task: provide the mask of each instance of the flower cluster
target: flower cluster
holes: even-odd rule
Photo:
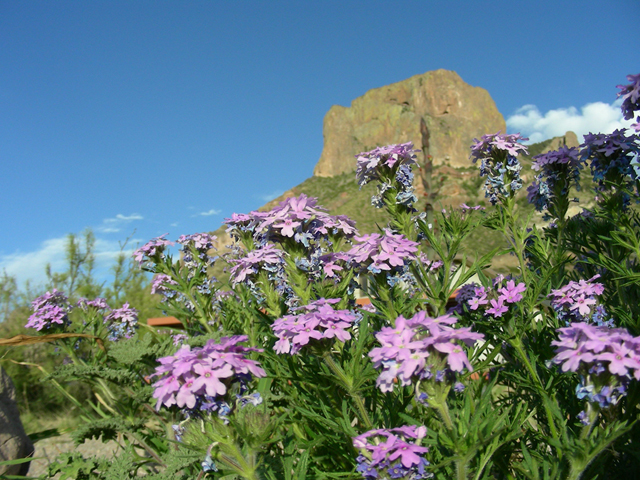
[[[235,215],[224,221],[228,226],[227,231],[237,240],[243,242],[249,253],[237,249],[239,257],[230,261],[235,264],[231,271],[233,285],[244,282],[261,299],[260,292],[255,283],[255,277],[263,270],[267,271],[269,279],[289,306],[297,305],[297,299],[289,282],[289,275],[285,268],[285,249],[288,253],[287,262],[308,275],[309,282],[328,278],[337,284],[343,276],[337,273],[349,266],[350,257],[343,253],[333,251],[336,244],[345,239],[349,241],[357,232],[354,221],[345,216],[332,216],[326,213],[324,208],[317,206],[317,199],[302,194],[298,197],[293,197],[280,202],[279,206],[268,212],[255,211],[245,215]]]
[[[271,327],[278,339],[274,347],[275,352],[279,354],[289,353],[293,355],[299,352],[303,346],[307,345],[310,340],[335,339],[345,342],[351,338],[351,334],[346,330],[360,317],[348,310],[334,310],[331,305],[339,302],[339,299],[320,299],[302,307],[298,307],[298,311],[302,310],[305,312],[294,315],[288,315],[276,320]]]
[[[209,340],[202,348],[192,348],[184,346],[177,351],[175,355],[157,359],[161,366],[157,367],[154,375],[161,378],[153,384],[155,390],[153,396],[157,401],[156,408],[176,406],[185,410],[190,415],[195,415],[199,412],[208,412],[217,411],[222,417],[229,413],[230,407],[225,396],[233,383],[240,383],[241,393],[253,376],[263,378],[266,374],[256,361],[245,358],[249,352],[262,352],[260,349],[240,346],[239,343],[248,341],[248,336],[222,337],[219,341]]]
[[[640,74],[635,75],[628,75],[627,80],[632,83],[625,85],[620,85],[616,86],[621,90],[618,94],[618,97],[622,97],[623,101],[622,102],[621,109],[626,120],[632,119],[636,111],[640,110]],[[640,131],[640,116],[638,116],[636,125],[633,125],[636,131]]]
[[[435,318],[427,317],[425,311],[421,311],[408,320],[401,316],[395,320],[395,327],[385,327],[375,335],[382,346],[373,349],[369,354],[374,363],[374,367],[383,369],[376,382],[377,386],[384,392],[392,392],[398,379],[402,387],[411,384],[413,377],[419,380],[435,378],[435,381],[444,381],[449,372],[462,372],[466,367],[469,371],[473,370],[465,351],[458,342],[471,346],[485,337],[481,334],[472,331],[467,327],[457,329],[452,327],[457,322],[457,318],[451,315],[446,315]]]
[[[357,180],[360,188],[374,179],[381,181],[377,186],[378,194],[372,196],[371,202],[374,207],[381,208],[385,206],[385,198],[394,203],[411,207],[417,200],[414,191],[412,165],[416,163],[416,153],[421,150],[414,150],[412,141],[404,144],[397,144],[380,147],[368,152],[363,152],[356,155],[357,165]]]
[[[232,259],[231,262],[235,264],[230,270],[232,284],[234,286],[240,283],[244,283],[250,280],[254,280],[258,273],[263,270],[270,273],[270,276],[276,276],[282,272],[284,267],[284,252],[276,247],[272,244],[267,244],[264,247],[247,252],[242,258]]]
[[[196,272],[207,274],[207,268],[213,265],[218,257],[209,255],[209,251],[216,250],[217,238],[215,235],[211,235],[207,233],[199,233],[190,235],[181,235],[177,241],[177,243],[183,246],[181,250],[182,254],[182,261],[185,266],[190,271],[189,278],[192,278]]]
[[[416,163],[416,153],[421,151],[413,148],[413,143],[409,142],[402,144],[396,144],[380,147],[368,152],[363,152],[356,155],[357,165],[356,177],[358,183],[361,187],[374,180],[381,180],[383,181],[392,179],[395,175],[397,180],[402,184],[406,180],[405,176],[407,172],[411,173],[410,166]],[[398,173],[404,178],[397,178]],[[402,168],[404,173],[400,173]]]
[[[549,296],[551,299],[551,305],[557,313],[559,319],[565,321],[567,325],[572,322],[592,322],[600,326],[605,326],[609,327],[613,326],[613,319],[606,320],[607,316],[607,312],[603,306],[597,305],[597,301],[596,297],[602,294],[604,290],[604,286],[600,283],[592,283],[601,275],[597,275],[587,280],[582,279],[577,282],[571,281],[566,285],[558,289],[553,290]]]
[[[177,285],[177,282],[168,275],[164,274],[156,274],[152,280],[151,285],[151,294],[161,294],[164,296],[163,300],[175,296],[175,291],[170,287],[173,285]]]
[[[584,141],[581,145],[581,156],[583,160],[590,160],[590,166],[594,181],[598,183],[599,189],[603,191],[609,188],[611,183],[626,187],[630,190],[634,187],[634,183],[640,179],[640,169],[638,163],[638,156],[640,152],[640,137],[635,134],[626,135],[626,129],[619,129],[609,134],[588,134],[584,136]]]
[[[472,152],[470,156],[474,164],[480,159],[480,177],[486,176],[485,186],[485,196],[495,205],[500,200],[513,195],[522,187],[522,180],[519,173],[522,167],[517,159],[519,153],[527,154],[527,147],[517,142],[529,140],[518,133],[509,135],[499,133],[484,135],[480,140],[474,139],[474,143],[471,147]]]
[[[97,311],[104,310],[110,310],[109,306],[104,298],[97,297],[93,300],[89,300],[85,298],[80,298],[77,303],[77,306],[81,308],[83,311],[87,311],[90,307]]]
[[[473,283],[465,285],[460,288],[456,296],[456,300],[459,306],[465,305],[470,311],[484,311],[485,316],[489,315],[498,318],[509,311],[509,305],[517,303],[523,298],[522,294],[526,291],[526,285],[522,282],[517,283],[512,279],[505,279],[503,275],[498,275],[493,281],[493,289],[489,288]]]
[[[112,310],[104,319],[104,323],[108,325],[109,333],[108,340],[115,341],[122,338],[131,338],[135,333],[138,327],[138,311],[127,303],[125,303],[121,308]]]
[[[557,347],[552,363],[561,364],[562,371],[578,372],[582,380],[577,389],[578,399],[587,398],[588,402],[598,403],[601,409],[616,404],[625,393],[629,382],[632,378],[640,381],[640,337],[632,337],[626,329],[594,325],[581,322],[573,322],[570,326],[558,329],[560,340],[550,342]]]
[[[263,246],[268,242],[281,243],[287,239],[292,239],[308,248],[322,238],[328,235],[339,235],[350,238],[357,233],[354,221],[343,215],[333,216],[326,213],[326,209],[317,205],[317,199],[301,194],[300,196],[288,198],[279,203],[277,207],[267,212],[254,211],[247,214],[235,214],[230,218],[226,218],[224,223],[228,225],[227,230],[234,238],[241,240],[246,234],[250,234],[256,246]]]
[[[583,162],[579,156],[579,151],[576,147],[568,148],[564,146],[556,151],[551,151],[534,157],[532,169],[540,172],[532,184],[527,189],[529,203],[533,203],[537,211],[548,210],[552,204],[554,197],[566,197],[572,184],[580,192],[580,171],[583,167]]]
[[[418,249],[418,244],[408,239],[401,234],[395,234],[386,228],[383,235],[375,233],[354,238],[358,242],[347,253],[353,257],[353,263],[359,265],[361,271],[367,270],[371,273],[378,274],[384,271],[387,275],[387,281],[391,286],[401,280],[405,280],[408,273],[408,264],[416,259],[415,253]]]
[[[353,445],[361,452],[357,459],[358,465],[356,470],[362,474],[365,479],[408,479],[415,480],[432,478],[433,474],[426,472],[426,468],[430,463],[422,456],[428,452],[428,448],[420,445],[420,441],[426,436],[426,427],[404,426],[397,428],[372,430],[353,438]]]
[[[164,238],[169,234],[167,233],[153,239],[133,252],[133,257],[142,267],[147,263],[154,265],[150,260],[158,258],[165,259],[164,251],[166,247],[174,245],[174,243]]]
[[[66,326],[70,325],[69,313],[72,308],[67,298],[64,293],[54,288],[51,292],[48,292],[36,298],[32,303],[33,314],[29,318],[25,328],[33,328],[38,331],[63,330]]]

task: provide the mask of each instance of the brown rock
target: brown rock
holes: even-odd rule
[[[0,366],[0,461],[5,461],[26,458],[32,456],[35,448],[26,433],[20,419],[19,413],[15,399],[15,388],[11,379],[5,371]],[[0,476],[5,475],[26,475],[29,469],[29,463],[22,463],[24,464],[0,466]]]
[[[556,150],[563,146],[567,146],[569,148],[578,147],[580,143],[579,142],[576,134],[571,131],[567,131],[564,136],[554,137],[546,148],[541,153],[545,153]]]
[[[351,103],[351,107],[332,106],[325,116],[323,125],[324,147],[320,158],[314,170],[314,175],[328,177],[355,171],[356,165],[354,155],[383,145],[412,141],[415,147],[423,150],[418,156],[419,163],[429,168],[427,155],[431,155],[434,166],[446,163],[455,167],[469,166],[469,148],[473,140],[487,133],[506,132],[506,124],[487,91],[481,88],[468,85],[454,71],[436,70],[412,77],[403,81],[371,90]]]

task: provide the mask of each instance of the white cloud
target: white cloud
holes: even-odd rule
[[[630,120],[624,120],[620,108],[620,99],[612,104],[608,104],[601,102],[588,103],[579,109],[575,107],[562,108],[551,110],[543,114],[535,105],[524,105],[506,120],[509,132],[519,132],[524,136],[530,138],[529,143],[536,143],[550,138],[564,135],[568,130],[576,133],[580,142],[586,133],[609,133],[618,128],[627,128],[634,122]]]
[[[208,216],[217,215],[221,213],[221,210],[212,209],[206,212],[201,212],[192,216],[194,217],[199,216]]]
[[[101,226],[96,227],[96,231],[103,233],[116,233],[122,230],[120,227],[125,224],[138,220],[143,220],[144,217],[136,213],[126,216],[118,213],[115,217],[111,218],[104,219]]]
[[[137,214],[132,214],[128,216],[123,215],[121,214],[117,214],[116,217],[112,218],[106,219],[102,222],[107,223],[117,223],[128,222],[126,223],[136,220],[142,220],[143,218],[141,215]]]
[[[265,202],[268,202],[275,199],[284,194],[284,191],[280,190],[276,190],[269,194],[258,196],[259,199]]]
[[[49,263],[53,272],[60,272],[66,269],[65,253],[68,236],[46,240],[41,244],[39,249],[29,252],[18,252],[0,257],[0,270],[6,270],[7,274],[16,278],[17,282],[22,286],[27,280],[35,286],[46,284],[45,266]],[[100,280],[102,276],[106,275],[120,252],[119,242],[96,238],[94,251],[95,257],[95,269],[96,277]],[[132,249],[126,249],[123,253],[131,255]]]

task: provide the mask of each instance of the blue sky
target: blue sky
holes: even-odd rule
[[[184,234],[215,230],[233,212],[248,212],[310,176],[322,150],[322,119],[333,104],[345,105],[372,89],[438,68],[454,70],[468,83],[488,90],[513,131],[522,131],[538,141],[571,129],[582,133],[612,129],[623,124],[616,101],[617,84],[626,83],[626,75],[640,72],[639,33],[640,4],[637,0],[601,1],[317,1],[54,1],[0,1],[0,193],[0,268],[22,281],[42,282],[45,263],[60,269],[65,235],[92,228],[97,236],[100,267],[108,266],[120,243],[131,235],[133,245],[169,231],[172,239]]]

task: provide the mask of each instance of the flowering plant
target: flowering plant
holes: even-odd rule
[[[92,431],[124,435],[124,451],[112,469],[91,467],[94,478],[232,478],[258,479],[329,478],[425,479],[554,478],[572,480],[601,477],[606,470],[623,476],[633,469],[640,442],[640,320],[640,227],[637,159],[639,136],[618,130],[608,135],[588,135],[581,147],[544,153],[531,159],[533,172],[526,172],[527,149],[520,134],[486,134],[471,147],[471,160],[478,161],[491,211],[479,206],[447,207],[429,217],[418,212],[411,171],[419,155],[411,143],[385,146],[356,155],[358,185],[379,182],[373,205],[387,210],[391,221],[378,232],[359,234],[352,219],[330,214],[307,195],[287,198],[270,211],[233,215],[224,221],[235,244],[220,259],[217,238],[207,233],[179,237],[181,257],[175,261],[168,252],[169,240],[159,237],[134,252],[136,262],[155,275],[151,289],[163,297],[162,308],[182,321],[184,332],[162,332],[136,323],[128,304],[111,311],[101,299],[80,302],[81,323],[73,320],[67,298],[55,290],[36,300],[28,325],[47,336],[74,327],[73,339],[94,342],[91,364],[76,354],[73,344],[66,344],[71,358],[79,361],[73,374],[99,374],[92,417]],[[571,190],[590,183],[582,177],[589,170],[599,198],[579,215],[568,217]],[[487,230],[503,235],[503,245],[479,256],[468,239]],[[636,75],[631,86],[622,87],[623,110],[630,119],[638,109]],[[523,183],[535,175],[527,200],[546,215],[534,226],[531,213],[523,216]],[[498,274],[490,265],[499,252],[512,255],[508,270]],[[230,268],[229,284],[217,281],[211,270],[224,260]],[[127,395],[112,391],[117,384]]]

